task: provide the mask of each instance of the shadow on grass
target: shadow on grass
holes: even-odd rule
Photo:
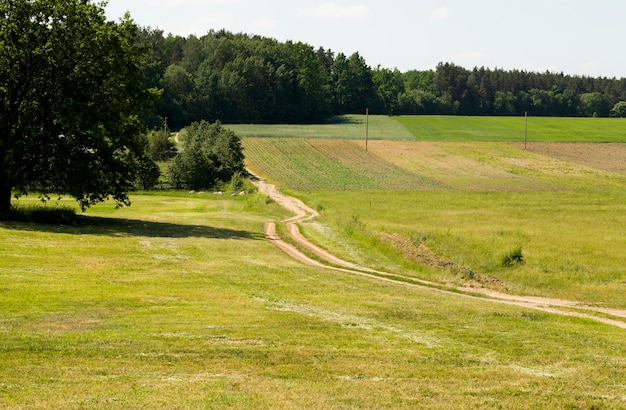
[[[330,124],[342,124],[346,125],[355,124],[362,124],[365,122],[360,118],[351,117],[345,116],[333,116],[330,120],[325,123]]]
[[[197,225],[188,225],[119,218],[111,218],[76,215],[71,224],[58,224],[14,221],[8,220],[0,220],[0,226],[8,229],[41,232],[74,234],[78,235],[82,234],[112,236],[164,237],[173,238],[186,238],[191,237],[225,239],[237,239],[260,240],[265,238],[262,233]]]

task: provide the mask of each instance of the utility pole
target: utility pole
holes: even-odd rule
[[[369,121],[369,108],[366,108],[366,139],[365,150],[368,151],[368,145]]]
[[[527,137],[528,119],[528,113],[529,112],[525,111],[525,122],[524,139],[524,148],[525,152],[527,148]]]
[[[168,117],[164,117],[164,135],[167,135],[167,121]]]

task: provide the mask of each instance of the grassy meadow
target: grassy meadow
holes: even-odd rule
[[[571,299],[607,307],[626,308],[626,271],[623,267],[626,260],[626,143],[616,143],[614,124],[626,124],[619,119],[532,118],[542,124],[545,141],[507,142],[515,132],[514,117],[426,117],[395,117],[419,135],[430,135],[411,141],[384,139],[370,141],[366,153],[362,140],[328,140],[313,138],[244,138],[250,169],[268,177],[321,211],[320,220],[303,226],[309,236],[350,260],[381,269],[409,269],[409,275],[442,282],[467,283],[468,276],[480,278],[482,285],[494,285],[511,293]],[[525,263],[514,267],[503,266],[502,259],[515,249],[521,249]],[[436,267],[420,249],[425,247],[440,258],[438,265],[449,264],[445,267]],[[427,141],[437,135],[447,135],[438,141]],[[560,138],[569,142],[556,143]]]
[[[82,408],[109,409],[233,408],[254,409],[505,408],[626,409],[626,348],[623,329],[589,320],[558,315],[307,266],[293,260],[263,236],[264,222],[280,222],[290,215],[264,196],[254,193],[241,196],[156,192],[131,195],[132,206],[117,209],[110,202],[90,208],[76,225],[51,225],[0,221],[0,408],[33,409]],[[303,232],[315,242],[356,263],[449,284],[474,281],[513,293],[566,297],[602,306],[625,308],[626,190],[623,144],[585,144],[584,157],[576,140],[563,145],[534,141],[525,152],[518,142],[419,141],[391,136],[370,141],[369,150],[347,133],[362,129],[357,117],[338,142],[329,135],[286,135],[300,138],[243,138],[249,167],[322,212],[319,219],[302,225]],[[502,255],[521,246],[526,264],[506,268],[501,266]],[[423,244],[449,264],[428,264],[418,251]],[[37,203],[36,197],[20,198],[20,206]],[[60,205],[75,206],[65,199]]]
[[[622,388],[626,383],[626,349],[623,330],[589,321],[476,300],[309,267],[292,260],[262,236],[263,221],[280,220],[286,216],[275,204],[255,194],[242,197],[202,195],[133,195],[133,206],[116,210],[111,203],[89,209],[81,226],[36,225],[12,222],[0,223],[0,310],[0,406],[6,408],[43,409],[70,408],[344,408],[618,408],[626,406]]]
[[[626,142],[626,120],[619,118],[598,118],[528,117],[527,127],[525,117],[496,117],[478,116],[474,117],[452,116],[399,116],[393,118],[403,125],[420,141],[441,141],[523,142],[525,130],[528,142],[588,142],[592,143],[607,142]]]

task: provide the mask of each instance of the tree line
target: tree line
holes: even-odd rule
[[[225,123],[320,122],[334,115],[364,112],[367,107],[374,113],[388,115],[438,114],[455,115],[518,115],[527,112],[533,115],[556,116],[622,116],[626,99],[626,79],[574,76],[561,73],[481,68],[468,69],[451,63],[441,63],[434,69],[404,71],[380,67],[371,68],[357,51],[350,56],[298,42],[280,42],[272,38],[225,31],[211,31],[202,37],[166,35],[159,29],[142,28],[138,41],[153,48],[143,68],[147,86],[163,89],[163,97],[158,112],[161,117],[167,117],[172,128],[180,128],[194,121],[221,121]]]
[[[162,31],[137,27],[128,14],[117,23],[106,20],[104,4],[85,0],[14,0],[0,2],[0,195],[0,216],[13,212],[12,198],[38,191],[44,201],[54,194],[73,196],[83,209],[112,197],[120,206],[130,204],[128,192],[140,186],[146,189],[155,184],[161,172],[155,162],[175,157],[169,170],[170,181],[178,188],[202,189],[229,182],[234,187],[240,185],[244,162],[239,138],[218,122],[321,122],[336,114],[361,113],[367,108],[378,114],[498,114],[573,115],[624,116],[626,112],[626,79],[575,77],[561,74],[479,69],[468,70],[450,63],[440,64],[434,70],[401,72],[379,67],[372,69],[357,52],[349,56],[302,43],[214,30],[201,37],[164,36]],[[178,155],[170,139],[168,128],[188,127],[188,149]]]

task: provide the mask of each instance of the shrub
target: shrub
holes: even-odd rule
[[[187,130],[187,138],[184,151],[176,157],[168,172],[170,179],[175,187],[195,190],[210,189],[220,183],[225,183],[231,180],[237,172],[241,175],[245,172],[244,165],[244,159],[240,139],[233,131],[223,128],[219,121],[213,124],[203,121],[199,123],[193,123]]]
[[[512,250],[503,256],[501,260],[501,266],[506,267],[511,267],[515,265],[521,265],[525,263],[524,257],[523,256],[521,247],[517,247]]]
[[[63,206],[58,206],[53,208],[42,205],[31,205],[33,206],[19,207],[14,207],[12,211],[9,213],[0,214],[0,220],[8,221],[34,223],[41,224],[68,225],[75,225],[79,222],[79,218],[74,208]]]

